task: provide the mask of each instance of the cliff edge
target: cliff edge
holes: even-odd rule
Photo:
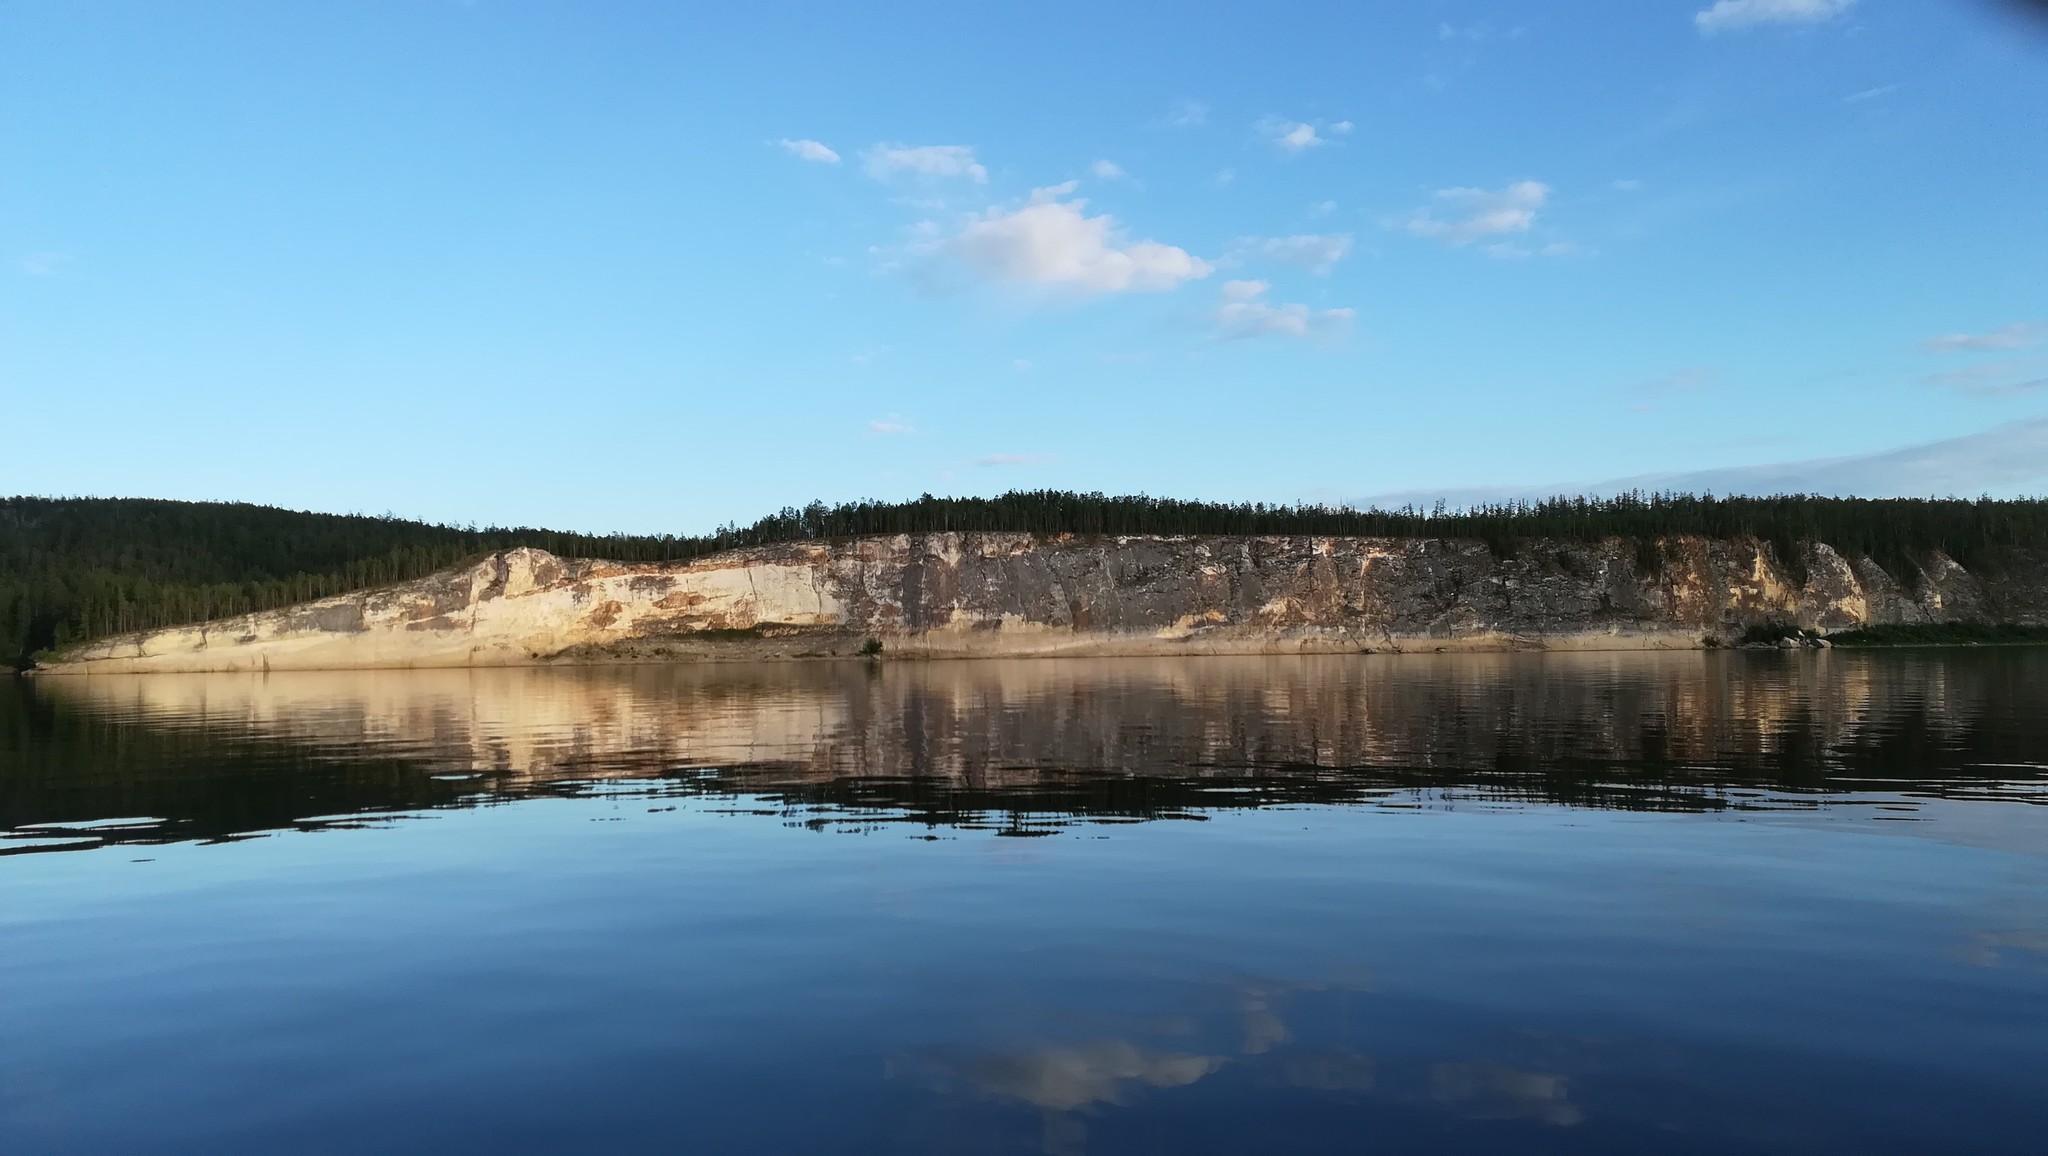
[[[53,674],[494,666],[551,662],[785,658],[858,654],[875,639],[887,653],[934,657],[972,656],[1323,653],[1420,650],[1694,648],[1769,621],[1829,631],[1874,624],[1977,621],[2048,624],[2048,557],[2028,557],[1997,575],[1976,575],[1938,554],[1906,585],[1874,563],[1810,542],[1790,561],[1759,540],[1668,537],[1647,553],[1630,540],[1521,542],[1510,557],[1466,540],[1303,537],[1088,537],[941,533],[788,544],[736,551],[688,562],[633,565],[567,558],[523,547],[417,581],[217,621],[106,638],[65,650],[39,668]]]

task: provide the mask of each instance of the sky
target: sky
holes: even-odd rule
[[[2048,21],[1994,0],[1435,0],[1368,4],[729,5],[405,0],[338,5],[13,0],[0,25],[0,493],[171,497],[593,531],[698,532],[795,504],[1045,487],[1268,502],[1385,503],[1651,488],[1892,494],[2048,494]]]

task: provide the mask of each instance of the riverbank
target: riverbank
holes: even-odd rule
[[[2006,630],[1969,624],[2007,620],[2048,634],[2048,557],[1981,577],[1936,554],[1908,586],[1867,558],[1846,558],[1823,543],[1805,543],[1795,559],[1756,539],[1663,538],[1648,552],[1633,540],[1525,540],[1512,552],[1470,540],[1306,537],[1090,537],[1013,534],[922,534],[763,546],[686,562],[637,564],[566,558],[523,547],[420,580],[255,614],[98,640],[54,654],[37,672],[54,674],[365,669],[846,658],[1123,657],[1552,650],[1694,650],[1776,625],[1836,638],[1879,627]]]

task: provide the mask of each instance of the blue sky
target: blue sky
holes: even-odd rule
[[[27,1],[0,10],[0,335],[0,492],[213,498],[560,528],[697,531],[794,503],[1045,486],[1225,499],[1353,501],[1635,484],[1914,493],[2048,493],[2048,26],[1989,0],[1435,0],[1365,5],[772,5],[433,3],[159,5]]]

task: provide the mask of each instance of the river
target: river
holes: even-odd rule
[[[2038,1153],[2048,1119],[2048,649],[1542,654],[924,662],[58,678],[0,681],[0,1152],[32,1153],[1123,1152]]]

